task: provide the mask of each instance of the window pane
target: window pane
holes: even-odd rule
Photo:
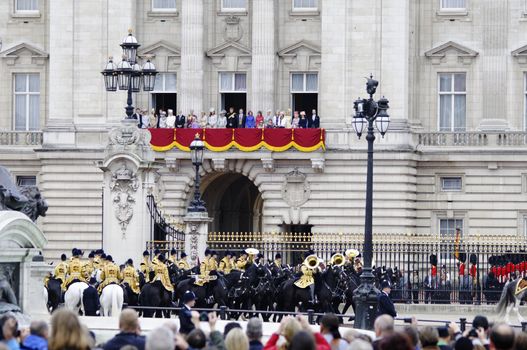
[[[177,81],[176,74],[170,73],[166,73],[168,74],[164,74],[165,78],[165,86],[164,91],[176,91],[177,89]]]
[[[235,91],[246,91],[246,74],[235,74]]]
[[[17,176],[16,178],[17,182],[17,186],[21,187],[26,186],[36,186],[36,177],[34,176]]]
[[[454,91],[459,92],[465,92],[466,90],[466,75],[463,73],[459,74],[454,74]]]
[[[441,0],[441,7],[444,8],[451,8],[464,9],[465,7],[465,0]]]
[[[316,0],[294,0],[294,8],[315,8],[316,6]]]
[[[439,113],[440,123],[440,131],[451,131],[451,117],[452,113],[451,109],[452,103],[452,96],[450,95],[440,95],[440,109]]]
[[[220,90],[223,91],[233,91],[232,80],[233,78],[232,73],[220,73]]]
[[[449,191],[460,191],[462,188],[462,182],[460,177],[443,177],[442,179],[441,177],[442,185],[442,190]]]
[[[38,95],[30,95],[29,98],[29,124],[28,129],[31,130],[38,130],[39,128],[39,112],[40,96]]]
[[[443,92],[450,92],[452,88],[452,75],[450,74],[440,74],[439,78],[440,80],[440,91]]]
[[[25,95],[15,95],[15,130],[26,130],[26,100],[27,96]]]
[[[26,92],[27,90],[27,85],[26,87],[27,79],[27,75],[25,74],[15,74],[15,92]]]
[[[153,0],[153,8],[156,9],[175,9],[176,7],[176,0]]]
[[[300,92],[304,91],[304,74],[292,74],[291,79],[292,79],[291,90],[292,91],[296,92]]]
[[[37,74],[29,74],[29,91],[32,92],[40,92],[40,84],[39,75]]]
[[[246,7],[246,0],[223,0],[222,8],[230,8],[241,9],[241,8],[245,9]]]
[[[318,74],[307,74],[306,77],[306,91],[318,91]]]
[[[38,0],[17,0],[16,3],[16,11],[37,11],[38,9]]]
[[[154,86],[155,91],[162,91],[164,90],[163,81],[163,74],[157,74],[155,78],[155,88]]]
[[[454,95],[454,131],[466,131],[466,95]]]

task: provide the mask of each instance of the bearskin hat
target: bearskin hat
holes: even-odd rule
[[[434,266],[437,266],[438,260],[436,255],[435,254],[431,254],[429,257],[430,264]]]

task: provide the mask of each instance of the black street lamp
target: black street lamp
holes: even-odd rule
[[[101,73],[104,77],[106,91],[114,92],[118,89],[123,91],[127,91],[126,119],[131,119],[134,111],[132,93],[136,93],[141,91],[141,84],[144,92],[154,91],[156,73],[158,73],[153,63],[148,58],[142,67],[137,62],[137,49],[140,46],[130,30],[128,35],[123,40],[121,46],[123,50],[123,60],[116,65],[113,63],[113,59],[111,56],[105,68]]]
[[[201,198],[200,191],[200,181],[199,168],[202,164],[203,161],[204,143],[200,138],[199,134],[195,134],[195,139],[191,142],[190,147],[192,164],[195,166],[196,176],[195,175],[194,194],[194,199],[192,200],[188,209],[188,212],[206,212],[205,203]]]
[[[378,291],[374,286],[374,276],[372,272],[373,241],[372,232],[372,213],[373,191],[373,144],[375,139],[374,130],[374,123],[383,138],[386,132],[387,132],[390,120],[386,111],[389,107],[389,101],[383,97],[378,101],[373,101],[373,96],[379,83],[371,75],[367,82],[367,91],[370,96],[369,99],[359,99],[354,102],[355,115],[352,124],[360,140],[360,138],[367,123],[367,134],[366,139],[368,143],[367,176],[366,201],[365,222],[365,232],[363,253],[364,257],[364,264],[360,286],[355,290],[353,298],[356,304],[354,327],[362,329],[373,329],[374,322],[377,310],[377,295]]]

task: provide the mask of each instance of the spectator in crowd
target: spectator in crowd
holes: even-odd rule
[[[450,345],[451,338],[449,332],[448,327],[444,326],[437,328],[439,339],[437,344],[440,350],[452,350],[452,348]]]
[[[390,335],[394,332],[394,320],[392,316],[385,314],[376,318],[374,322],[374,330],[376,339],[373,343],[374,349],[378,349],[378,344],[381,339]]]
[[[439,350],[438,344],[439,338],[439,337],[437,329],[429,326],[428,326],[421,329],[419,337],[421,345],[421,349],[424,350]]]
[[[474,348],[474,346],[471,340],[465,337],[461,337],[456,340],[454,347],[455,350],[473,350]]]
[[[83,291],[83,296],[82,300],[84,308],[85,316],[96,316],[100,308],[100,304],[99,295],[95,286],[97,282],[95,277],[90,277],[88,288]]]
[[[153,329],[148,335],[146,339],[145,348],[147,350],[175,350],[174,338],[171,330],[166,327],[158,327],[160,328]]]
[[[0,320],[0,341],[7,346],[9,350],[19,350],[20,348],[18,337],[21,336],[20,332],[18,329],[18,323],[14,315],[8,313],[8,314],[4,315]]]
[[[289,350],[316,350],[316,343],[313,334],[309,332],[303,330],[294,335],[292,339],[291,344]]]
[[[311,117],[308,120],[308,127],[311,128],[319,128],[320,126],[320,118],[317,113],[316,109],[314,109],[313,108]]]
[[[255,128],[256,126],[256,121],[252,111],[248,111],[247,116],[244,117],[245,122],[244,120],[243,127],[246,128]]]
[[[419,295],[420,281],[419,274],[418,270],[414,270],[412,273],[410,281],[410,286],[412,297],[412,302],[416,304],[420,303],[419,302]]]
[[[175,128],[176,118],[177,117],[173,114],[173,110],[172,109],[168,109],[167,112],[168,114],[166,120],[167,128]]]
[[[419,349],[419,333],[416,327],[412,325],[408,325],[403,328],[403,333],[407,335],[410,341],[413,348],[414,349]]]
[[[132,309],[124,309],[121,313],[119,319],[119,328],[120,332],[113,338],[108,341],[104,346],[104,350],[117,350],[126,345],[133,345],[139,350],[143,350],[145,347],[145,337],[140,335],[141,331],[137,312]]]
[[[20,348],[26,350],[48,350],[48,343],[49,329],[48,324],[44,321],[32,321],[30,325],[30,333],[23,341]]]
[[[242,329],[240,329],[236,328],[231,330],[225,339],[225,346],[226,350],[249,350],[249,342],[247,337],[244,333]]]
[[[381,292],[378,296],[378,306],[377,315],[381,315],[386,314],[390,315],[392,317],[396,317],[397,315],[394,304],[389,295],[391,291],[391,287],[390,282],[385,280],[381,282]]]
[[[522,350],[527,349],[527,332],[518,332],[516,335],[515,342],[515,346],[514,350]]]
[[[325,340],[329,343],[333,350],[344,350],[349,346],[348,342],[341,337],[339,329],[339,321],[338,317],[333,314],[327,314],[322,317],[320,324],[320,333],[324,336]]]
[[[48,344],[49,350],[90,350],[90,341],[88,332],[81,324],[78,316],[73,311],[65,309],[59,309],[52,314],[51,321],[51,333]]]
[[[348,350],[373,350],[371,343],[363,339],[357,338],[351,342],[348,348]]]
[[[217,128],[218,116],[217,118],[216,112],[214,108],[210,108],[209,112],[207,128]]]
[[[390,335],[385,337],[384,337],[379,341],[378,346],[378,350],[414,350],[411,343],[409,338],[403,333],[394,333]],[[375,350],[375,344],[374,347]]]
[[[196,296],[192,291],[188,291],[184,293],[182,298],[183,304],[184,304],[179,313],[180,327],[180,333],[187,334],[191,332],[195,327],[192,321],[193,313],[198,313],[191,310],[194,306],[196,301]],[[199,313],[198,316],[199,319]]]
[[[257,114],[255,121],[256,123],[256,127],[261,129],[264,128],[265,124],[265,120],[263,115],[261,111],[258,111]]]
[[[292,317],[284,317],[281,322],[277,333],[273,333],[273,334],[270,338],[265,345],[264,350],[277,350],[278,348],[276,345],[281,335],[285,338],[285,343],[284,348],[288,349],[291,342],[295,334],[301,331],[302,328],[300,322],[296,319]]]
[[[485,316],[479,315],[478,315],[473,319],[472,326],[475,331],[476,331],[477,339],[481,345],[482,345],[488,348],[489,342],[488,336],[489,330],[489,324],[488,320]],[[476,342],[475,345],[477,344]]]
[[[249,342],[249,350],[263,350],[263,345],[261,340],[263,333],[263,324],[260,319],[255,317],[250,319],[247,324],[246,332]]]
[[[237,322],[228,322],[224,327],[224,332],[223,337],[225,338],[232,329],[239,328],[241,329],[242,328],[240,324]]]
[[[190,348],[193,349],[203,349],[206,347],[207,343],[207,339],[205,334],[201,329],[195,328],[187,335],[187,342]]]
[[[504,323],[498,323],[491,328],[490,335],[490,341],[489,350],[509,350],[513,349],[515,338],[514,330],[508,324]]]
[[[222,110],[218,118],[217,124],[217,128],[226,128],[227,122],[226,115],[226,111],[224,110]]]

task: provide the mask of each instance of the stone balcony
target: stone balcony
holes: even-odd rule
[[[43,131],[0,131],[0,146],[41,146],[43,141]]]
[[[417,137],[417,147],[461,147],[465,146],[472,147],[495,147],[518,146],[520,147],[527,146],[527,132],[440,132],[425,132],[415,134]]]

